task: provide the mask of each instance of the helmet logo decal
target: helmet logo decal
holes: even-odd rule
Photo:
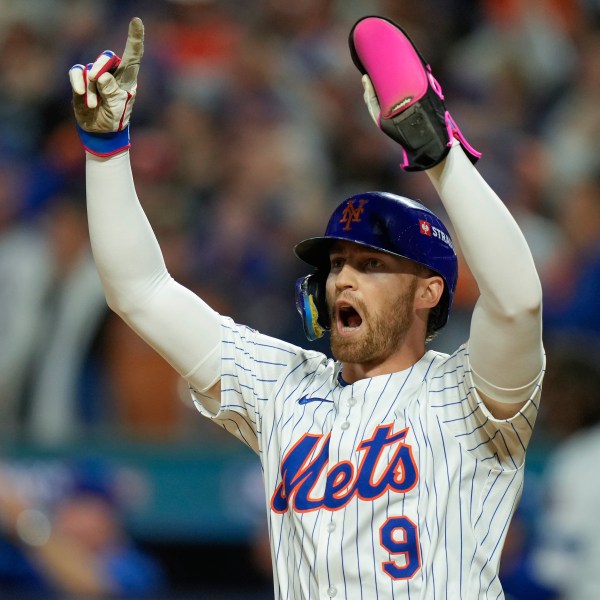
[[[449,247],[454,250],[453,244],[451,239],[445,232],[438,228],[432,225],[427,221],[419,219],[420,234],[436,238]]]
[[[345,224],[343,231],[350,231],[352,223],[359,223],[361,220],[362,214],[364,210],[364,206],[368,201],[368,199],[362,199],[358,200],[358,206],[355,205],[355,199],[351,199],[346,202],[340,222]]]
[[[427,236],[431,236],[432,234],[432,228],[429,222],[425,221],[426,220],[419,219],[420,231],[420,233]]]

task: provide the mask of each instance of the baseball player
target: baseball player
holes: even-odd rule
[[[545,361],[541,337],[541,287],[529,249],[512,216],[472,165],[480,155],[468,144],[446,108],[441,88],[403,30],[384,18],[366,17],[357,22],[350,35],[351,56],[362,75],[368,109],[379,127],[397,142],[405,171],[426,171],[441,199],[480,291],[467,342],[450,355],[427,349],[426,342],[447,321],[457,280],[457,260],[451,235],[441,220],[419,202],[382,192],[359,193],[342,201],[331,217],[323,235],[300,242],[294,250],[313,270],[296,284],[297,306],[309,339],[329,332],[334,359],[261,334],[218,314],[168,275],[154,234],[137,199],[130,168],[128,128],[143,45],[143,25],[133,18],[122,60],[107,50],[92,65],[75,65],[70,72],[78,130],[86,152],[89,225],[94,254],[109,305],[187,380],[199,411],[229,431],[258,454],[263,467],[276,598],[296,599],[451,598],[503,598],[498,566],[507,529],[522,492],[525,454],[538,410]]]

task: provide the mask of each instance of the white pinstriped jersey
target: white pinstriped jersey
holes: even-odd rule
[[[340,364],[315,351],[307,351],[223,319],[222,391],[221,410],[214,415],[215,402],[194,394],[199,410],[216,421],[258,453],[262,462],[269,515],[269,529],[275,581],[275,596],[279,599],[489,599],[504,598],[497,570],[506,531],[522,491],[525,453],[537,414],[541,380],[528,404],[511,420],[495,421],[478,398],[471,381],[467,345],[450,356],[430,350],[410,369],[346,384],[340,379]]]

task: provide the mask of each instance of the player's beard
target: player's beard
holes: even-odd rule
[[[372,313],[364,302],[357,299],[352,301],[363,317],[362,326],[364,330],[358,337],[347,338],[340,335],[334,325],[331,329],[331,346],[332,354],[337,360],[345,363],[366,364],[385,360],[400,348],[413,322],[414,317],[413,310],[415,293],[417,285],[416,275],[407,288],[400,294],[392,305],[380,312]],[[335,323],[335,318],[332,313],[330,322]]]

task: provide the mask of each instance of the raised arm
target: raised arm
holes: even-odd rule
[[[86,182],[89,229],[93,253],[109,306],[196,388],[218,394],[220,375],[220,317],[193,293],[173,280],[167,271],[159,245],[136,194],[129,159],[129,120],[137,89],[137,75],[143,51],[143,24],[137,17],[130,22],[127,43],[121,59],[110,51],[103,52],[92,65],[74,65],[69,73],[73,91],[73,103],[79,134],[86,151]]]
[[[515,413],[534,391],[544,364],[544,354],[542,344],[542,300],[541,285],[530,251],[522,233],[509,211],[471,163],[459,146],[454,146],[444,161],[427,172],[441,199],[454,227],[455,237],[479,287],[480,295],[473,312],[469,340],[470,361],[475,384],[494,415],[508,417]]]
[[[376,17],[367,17],[356,24],[350,36],[352,56],[363,77],[366,104],[373,119],[384,132],[401,145],[403,153],[402,167],[408,171],[426,171],[437,191],[452,222],[461,250],[479,286],[480,296],[473,312],[469,342],[470,363],[475,385],[494,417],[503,418],[513,416],[535,391],[544,367],[541,321],[541,286],[530,251],[518,226],[506,207],[473,166],[480,156],[467,142],[446,108],[442,91],[423,58],[405,33],[395,23]]]

